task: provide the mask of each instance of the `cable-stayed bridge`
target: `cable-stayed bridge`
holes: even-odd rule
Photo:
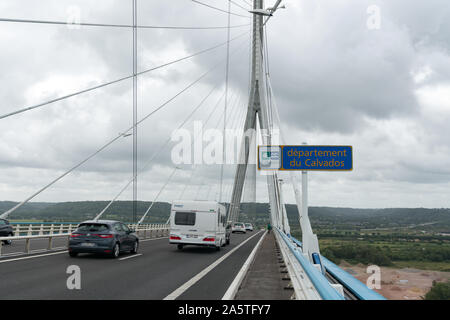
[[[263,146],[284,142],[283,130],[270,80],[269,59],[266,30],[281,8],[281,0],[274,1],[273,6],[267,9],[263,0],[249,1],[245,0],[223,1],[228,5],[225,9],[203,1],[191,1],[196,5],[228,15],[228,25],[204,27],[140,25],[137,20],[138,6],[137,0],[132,0],[133,21],[131,25],[78,22],[79,26],[130,29],[133,37],[132,53],[133,69],[132,74],[55,98],[13,110],[0,116],[0,121],[7,121],[24,112],[43,112],[47,106],[127,80],[132,80],[133,123],[94,151],[8,210],[0,214],[0,218],[13,217],[17,210],[96,157],[118,141],[132,135],[133,155],[132,177],[123,185],[118,186],[117,194],[93,219],[107,219],[109,209],[129,187],[133,189],[132,227],[140,237],[140,250],[138,254],[123,255],[116,261],[88,256],[81,256],[74,260],[67,255],[67,239],[77,225],[55,223],[32,225],[17,225],[13,237],[0,238],[4,241],[12,240],[11,245],[0,247],[0,286],[4,298],[59,299],[63,298],[98,299],[289,299],[308,300],[385,299],[321,255],[318,240],[312,229],[308,216],[307,173],[302,171],[301,176],[291,172],[288,181],[283,181],[275,170],[264,175],[270,209],[269,219],[273,228],[273,232],[259,230],[243,235],[233,234],[231,244],[220,251],[208,252],[199,248],[187,248],[181,253],[168,246],[169,224],[147,224],[146,219],[151,216],[152,208],[164,191],[171,187],[174,176],[185,169],[177,163],[172,166],[165,182],[141,217],[137,216],[138,179],[159,155],[170,154],[171,137],[167,138],[145,163],[138,163],[138,139],[146,139],[138,132],[157,114],[163,113],[171,103],[184,96],[212,74],[225,72],[224,82],[214,87],[194,105],[186,118],[172,130],[181,130],[199,114],[206,114],[203,125],[222,130],[222,161],[216,185],[204,185],[207,196],[227,205],[227,221],[239,222],[245,185],[254,190],[256,182],[256,165],[250,161],[258,138]],[[227,30],[227,40],[188,55],[139,71],[137,50],[138,34],[141,29]],[[138,80],[147,74],[199,56],[211,54],[221,50],[225,51],[225,59],[218,60],[214,65],[142,117],[138,117]],[[230,63],[249,51],[249,85],[248,96],[243,96],[237,92],[230,92],[229,83]],[[292,237],[283,196],[283,185],[290,185],[294,190],[302,233],[301,241]],[[242,132],[239,151],[233,164],[227,168],[226,129],[233,129]],[[188,183],[177,192],[172,192],[174,199],[193,198],[200,200],[201,184],[192,196],[190,183],[206,166],[193,162]],[[68,290],[66,268],[75,263],[82,271],[82,290]],[[0,18],[0,23],[15,23],[63,25],[67,22],[58,21]],[[230,167],[234,172],[233,184],[227,185],[224,179]],[[230,29],[251,29],[231,38]],[[231,25],[231,16],[242,18],[246,23]],[[197,155],[194,143],[198,138],[194,132],[194,139],[190,145]],[[280,141],[276,141],[275,132],[280,132]],[[128,288],[125,296],[121,288]]]

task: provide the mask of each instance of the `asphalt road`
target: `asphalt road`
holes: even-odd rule
[[[65,250],[32,255],[11,256],[0,258],[0,299],[163,299],[197,275],[203,270],[235,248],[241,243],[258,232],[254,231],[243,235],[233,233],[230,245],[225,247],[220,251],[213,249],[197,247],[185,247],[182,252],[168,244],[168,239],[153,239],[141,241],[140,248],[137,255],[123,254],[117,259],[112,259],[105,257],[86,254],[71,259]],[[196,283],[188,287],[177,299],[221,299],[241,267],[263,233],[259,233],[235,251]],[[66,283],[70,275],[65,272],[70,265],[77,265],[81,271],[81,290],[68,290]]]

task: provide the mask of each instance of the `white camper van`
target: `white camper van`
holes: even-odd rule
[[[229,233],[226,232],[227,225],[226,220],[226,208],[217,202],[211,201],[174,201],[171,208],[170,223],[170,244],[177,244],[180,251],[186,245],[197,245],[214,247],[218,250],[224,245],[229,243]]]

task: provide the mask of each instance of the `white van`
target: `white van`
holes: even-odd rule
[[[214,247],[218,250],[224,245],[229,243],[229,233],[226,232],[227,225],[226,220],[226,207],[214,201],[183,201],[179,200],[172,203],[170,218],[170,235],[169,240],[170,244],[177,244],[180,251],[186,245],[196,245]]]

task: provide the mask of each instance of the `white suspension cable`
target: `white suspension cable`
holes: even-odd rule
[[[85,93],[108,86],[125,80],[133,78],[134,74],[128,76],[92,87],[69,94],[34,105],[16,110],[17,111],[10,112],[0,116],[0,120],[11,116],[35,109],[69,98]],[[227,45],[228,41],[227,41],[214,46],[184,57],[163,64],[140,72],[137,72],[136,75],[139,76],[158,69],[186,60],[221,47]],[[234,38],[229,41],[231,42],[249,33],[250,32],[245,32]]]
[[[227,30],[227,49],[226,47],[227,56],[225,82],[225,94],[224,115],[223,132],[222,139],[223,137],[222,144],[223,149],[222,152],[222,163],[220,173],[220,181],[219,202],[222,202],[222,197],[223,177],[225,161],[226,141],[226,136],[227,114],[228,92],[229,70],[229,61],[230,63],[229,55],[229,51],[230,45],[229,47],[230,37],[230,27]],[[230,26],[230,16],[231,4],[230,0],[228,0],[228,26]]]
[[[180,196],[180,199],[182,199],[187,188],[187,187],[192,179],[192,178],[194,174],[198,168],[194,163],[191,171],[191,175],[190,179],[186,182],[183,190]],[[217,109],[219,105],[225,94],[225,93],[221,95],[221,96],[215,105],[212,111],[207,118],[205,122],[205,126],[208,123],[211,118],[213,114]],[[192,143],[191,146],[192,148]]]
[[[133,28],[133,25],[119,24],[109,24],[93,23],[81,22],[71,23],[63,21],[40,20],[22,19],[0,18],[0,22],[25,23],[39,24],[43,24],[64,25],[64,26],[71,25],[81,26],[102,27],[127,28]],[[141,29],[161,29],[184,30],[208,30],[227,29],[229,26],[206,26],[202,27],[190,26],[164,26],[142,25],[136,25],[136,28]],[[243,24],[241,25],[235,25],[229,27],[231,28],[238,28],[248,26],[251,24]]]
[[[195,0],[190,0],[193,2],[210,8],[218,11],[240,17],[248,18],[252,18],[249,16],[247,16],[239,14],[234,13],[230,13],[227,11],[214,6],[212,6],[208,4]]]
[[[139,219],[138,225],[142,223],[151,209],[158,199],[166,187],[170,182],[173,177],[179,168],[180,167],[175,167],[172,172],[168,179],[158,193],[140,220]]]
[[[158,151],[154,153],[147,163],[141,168],[140,173],[137,173],[136,176],[144,172],[146,168],[150,165],[157,156],[159,156],[162,152],[168,145],[172,141],[170,136],[165,142],[158,150]],[[204,103],[215,90],[217,86],[210,91],[194,109],[182,123],[178,126],[177,130],[181,129],[187,122]],[[94,220],[98,220],[106,211],[118,198],[128,187],[132,183],[135,178],[132,178],[120,191],[108,204],[96,217]]]
[[[131,127],[124,131],[116,137],[111,140],[95,152],[79,163],[70,169],[30,196],[12,208],[0,215],[0,218],[6,218],[13,212],[25,204],[44,191],[67,175],[91,159],[119,139],[129,133],[129,131],[133,129],[133,125]],[[141,119],[135,125],[139,125],[174,100],[183,93],[192,87],[201,80],[218,67],[223,61],[215,65],[210,69],[175,95]],[[236,50],[233,54],[237,52]]]
[[[230,0],[231,3],[236,6],[246,11],[247,13],[249,9],[250,8],[246,8],[242,6],[236,2],[232,0]]]

